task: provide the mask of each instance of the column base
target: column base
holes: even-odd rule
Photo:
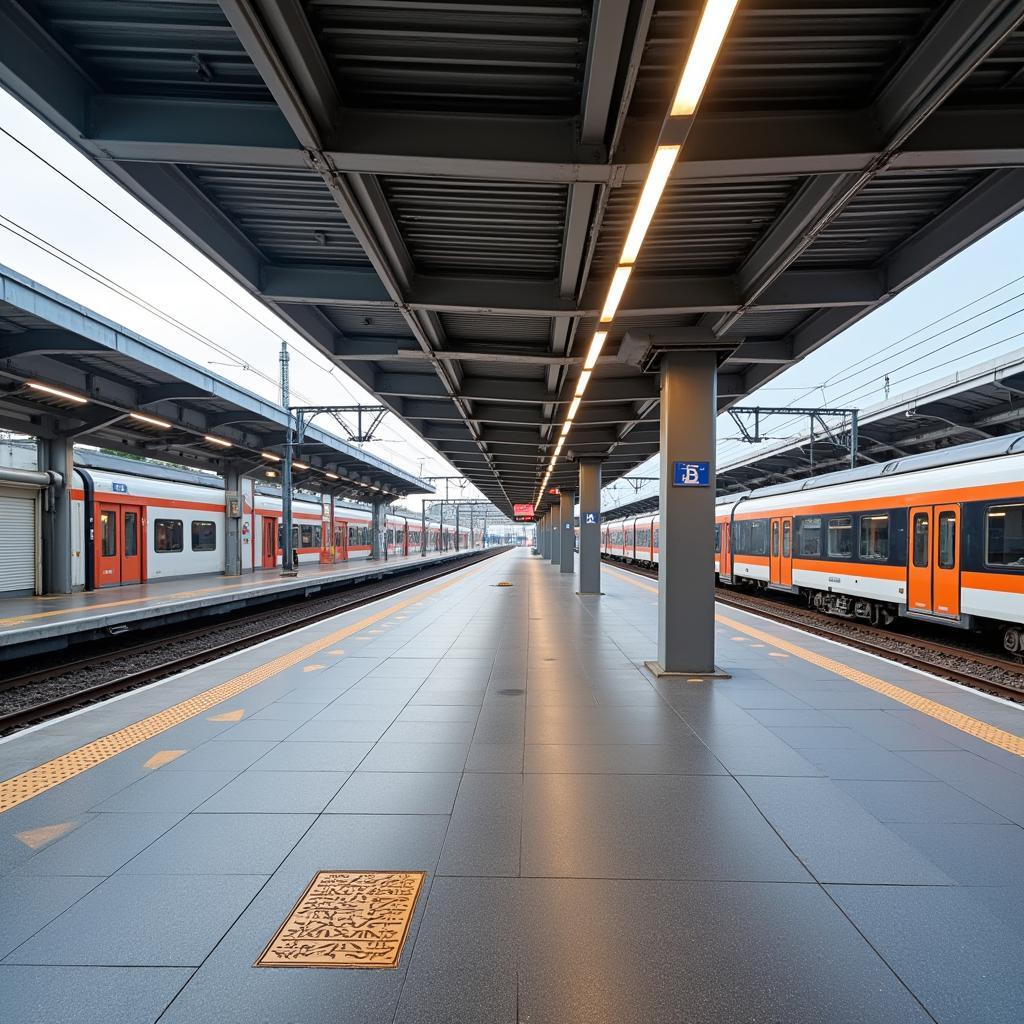
[[[684,679],[688,681],[702,681],[710,679],[725,679],[732,678],[730,674],[716,667],[713,672],[702,672],[670,671],[665,669],[659,662],[651,660],[645,660],[644,665],[656,678],[679,679]]]
[[[598,596],[604,596],[604,592],[600,591],[594,592],[589,592],[577,591],[576,594],[581,597]]]

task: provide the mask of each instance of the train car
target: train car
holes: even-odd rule
[[[75,468],[72,490],[72,585],[89,589],[179,577],[223,572],[225,557],[225,490],[220,477],[109,456],[92,455]],[[300,564],[350,561],[370,556],[372,524],[369,509],[300,492],[292,501],[292,547]],[[274,568],[281,564],[283,539],[283,504],[279,490],[246,477],[241,495],[242,571]],[[420,552],[421,526],[419,518],[390,512],[385,517],[383,543],[390,558]],[[454,526],[427,523],[427,551],[450,551],[456,546]],[[459,528],[459,548],[469,545],[469,529]]]
[[[900,618],[925,620],[951,628],[990,632],[1008,654],[1024,654],[1024,434],[1016,434],[721,498],[716,505],[714,572],[722,584],[802,595],[811,607],[833,615],[887,626]],[[649,564],[656,560],[658,520],[652,522],[653,543],[650,553],[631,539],[646,528],[642,518],[604,526],[601,550],[613,558]]]

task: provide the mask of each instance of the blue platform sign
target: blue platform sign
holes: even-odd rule
[[[673,463],[673,486],[680,487],[705,487],[709,486],[710,479],[709,462],[692,462],[678,461]]]
[[[594,512],[586,512],[584,515],[584,525],[597,525],[599,518],[598,513]]]
[[[128,493],[128,485],[122,482],[116,482],[116,481],[112,483],[112,488],[113,492],[118,493]]]

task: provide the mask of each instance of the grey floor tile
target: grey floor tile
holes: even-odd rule
[[[318,813],[326,807],[348,778],[348,772],[250,771],[240,775],[196,809],[200,813],[218,812],[235,813]]]
[[[74,966],[197,966],[210,952],[263,884],[266,878],[245,875],[136,877],[121,875],[109,878],[8,956],[4,963]]]
[[[447,815],[451,813],[461,777],[460,773],[404,772],[377,772],[361,771],[353,774],[327,807],[327,813],[350,814],[410,814]]]
[[[18,874],[45,875],[110,875],[169,830],[181,819],[181,814],[125,813],[105,813],[97,815],[71,833],[43,848],[18,868]]]
[[[727,774],[721,763],[702,743],[687,734],[671,746],[610,744],[564,745],[527,743],[525,747],[525,769],[526,773],[673,774]]]
[[[810,762],[800,753],[773,736],[771,743],[762,739],[755,744],[720,742],[711,739],[707,741],[715,756],[729,773],[739,776],[818,777],[824,774],[820,768]]]
[[[160,771],[233,771],[237,773],[246,769],[276,745],[274,741],[256,741],[214,742],[210,741],[190,751],[163,767]]]
[[[434,743],[412,742],[394,743],[378,742],[359,767],[362,771],[433,772],[461,772],[465,764],[469,747],[469,741],[456,743]]]
[[[524,876],[767,880],[780,881],[809,881],[809,876],[751,803],[735,780],[723,776],[647,775],[564,775],[525,775],[521,871]]]
[[[398,722],[476,722],[479,714],[478,710],[475,706],[453,705],[419,705],[408,707],[399,714]]]
[[[523,776],[519,774],[467,774],[462,779],[438,868],[439,875],[462,875],[513,876],[519,874],[523,793]]]
[[[389,720],[357,721],[316,719],[299,726],[289,738],[289,741],[338,742],[374,742],[381,738],[389,726]]]
[[[273,719],[260,719],[253,716],[218,734],[217,741],[279,741],[287,738],[301,724],[293,720]]]
[[[220,874],[267,875],[274,871],[313,821],[313,815],[293,814],[203,814],[191,814],[123,867],[121,874],[144,875],[170,874],[191,875]]]
[[[193,771],[167,773],[159,769],[97,805],[93,810],[111,812],[188,813],[236,777],[237,772]]]
[[[0,919],[3,923],[0,929],[0,958],[5,956],[71,906],[102,881],[103,877],[74,876],[68,877],[6,877],[0,887]]]
[[[491,772],[522,773],[524,764],[524,744],[520,742],[504,743],[482,742],[475,740],[470,748],[465,767],[466,772]]]
[[[385,743],[467,743],[472,740],[475,728],[475,722],[449,721],[419,722],[412,721],[394,723],[381,738]]]
[[[1024,1002],[1024,975],[1019,968],[1024,947],[1020,933],[1009,930],[980,903],[971,889],[919,887],[828,886],[829,893],[936,1020],[953,1024],[1018,1024]]]
[[[253,771],[298,771],[350,772],[358,766],[373,745],[369,742],[317,741],[298,742],[289,740],[278,744],[252,765]]]
[[[815,886],[736,883],[646,882],[617,880],[437,878],[416,942],[395,1024],[447,1021],[618,1024],[625,1022],[811,1024],[926,1024],[930,1019],[825,894]],[[509,1015],[509,987],[518,979],[518,1014]],[[540,922],[572,922],[564,927],[546,927]]]
[[[878,710],[859,711],[855,710],[830,710],[826,713],[836,724],[848,726],[887,749],[895,751],[955,749],[951,743],[909,722],[902,721],[889,712]]]
[[[853,797],[873,815],[882,822],[927,823],[1007,823],[1002,816],[941,781],[871,781],[841,780],[836,783],[845,792]]]
[[[756,805],[789,847],[819,881],[867,884],[952,884],[951,878],[892,831],[896,826],[883,825],[830,779],[745,777],[739,780]]]
[[[963,885],[1008,885],[1020,880],[1020,866],[1024,861],[1024,829],[1014,824],[911,824],[895,823],[889,826],[912,846],[937,865],[948,875]]]
[[[784,742],[799,751],[806,750],[860,750],[877,749],[877,745],[871,740],[852,729],[834,724],[826,727],[786,726],[770,726],[772,733]]]
[[[818,767],[830,778],[893,781],[928,781],[935,778],[896,754],[877,747],[862,749],[802,749],[801,754]]]
[[[153,1024],[192,974],[191,969],[151,968],[125,969],[0,966],[0,1019],[25,1024],[57,1024],[72,1020],[77,1024]]]

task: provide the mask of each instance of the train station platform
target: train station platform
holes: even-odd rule
[[[279,568],[258,570],[238,576],[209,575],[188,577],[64,594],[0,598],[0,660],[37,649],[46,650],[59,649],[74,640],[81,641],[106,635],[110,630],[148,626],[225,613],[232,610],[295,595],[309,596],[342,586],[440,564],[466,556],[469,552],[450,551],[425,555],[393,556],[373,562],[365,558],[331,565],[303,564],[295,576],[283,575]]]
[[[1024,709],[736,610],[719,608],[718,660],[729,679],[656,681],[643,667],[657,641],[656,594],[648,581],[606,568],[600,597],[578,597],[573,577],[520,549],[0,742],[0,1019],[29,1023],[75,1020],[78,1024],[376,1022],[791,1024],[1010,1024],[1024,1003]]]

